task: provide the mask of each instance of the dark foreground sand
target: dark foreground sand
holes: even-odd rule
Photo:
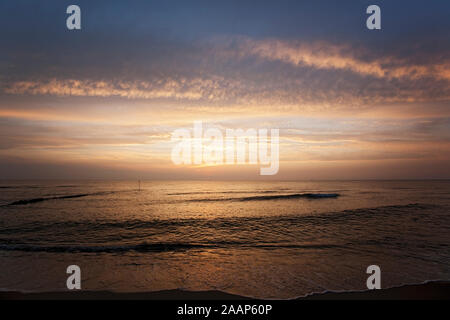
[[[249,298],[217,291],[204,291],[196,292],[177,290],[164,290],[166,291],[135,293],[118,293],[103,291],[83,291],[61,292],[37,293],[4,292],[0,292],[0,300],[245,300]],[[428,300],[432,299],[445,300],[450,300],[450,282],[445,282],[430,282],[425,284],[411,285],[407,285],[400,287],[386,289],[355,292],[331,292],[319,294],[314,294],[297,300]]]

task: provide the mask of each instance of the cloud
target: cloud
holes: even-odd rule
[[[337,45],[321,41],[309,43],[300,41],[270,39],[260,40],[255,40],[247,38],[241,38],[237,42],[241,55],[254,55],[265,59],[284,62],[297,66],[306,66],[321,69],[327,69],[346,70],[357,74],[389,79],[404,78],[412,80],[423,78],[433,78],[437,79],[450,80],[450,62],[447,58],[447,60],[425,64],[417,64],[411,63],[406,59],[388,55],[382,56],[373,56],[368,59],[366,59],[372,55],[368,49],[353,46],[349,44],[343,44]],[[362,57],[366,57],[365,61]]]
[[[224,96],[224,89],[219,85],[220,79],[200,79],[202,78],[188,79],[185,78],[177,79],[166,78],[150,82],[146,81],[134,81],[130,82],[122,81],[101,81],[69,79],[65,80],[60,80],[54,79],[38,81],[21,81],[15,82],[5,88],[4,92],[8,94],[16,94],[68,96],[111,97],[117,97],[135,99],[156,99],[167,98],[191,100],[197,100],[202,99],[215,100]]]
[[[327,41],[308,41],[273,39],[259,39],[241,36],[213,37],[188,43],[182,41],[158,42],[151,38],[144,48],[133,42],[133,55],[110,58],[101,54],[101,48],[86,52],[79,61],[74,57],[67,59],[42,60],[24,52],[0,81],[0,89],[4,95],[24,96],[31,95],[30,102],[37,101],[38,97],[59,97],[72,99],[76,97],[101,98],[112,98],[126,101],[127,106],[131,105],[130,100],[146,100],[152,108],[158,102],[170,103],[165,112],[181,108],[194,114],[200,112],[211,114],[241,111],[243,107],[247,113],[276,112],[330,113],[337,112],[371,112],[382,105],[389,114],[400,104],[422,104],[416,109],[426,109],[435,114],[450,100],[450,52],[406,52],[402,46],[383,51],[348,42],[337,44]],[[21,59],[28,63],[34,60],[32,71],[23,67]],[[16,108],[8,107],[8,114],[21,112]]]

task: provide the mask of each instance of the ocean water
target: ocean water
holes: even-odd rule
[[[75,264],[81,267],[82,290],[102,290],[126,292],[156,291],[167,289],[200,290],[216,290],[258,298],[291,298],[329,290],[366,290],[366,267],[375,264],[381,267],[381,284],[383,288],[432,280],[450,280],[450,181],[373,181],[261,182],[167,181],[143,181],[139,191],[137,181],[0,181],[0,290],[15,290],[29,292],[66,291],[67,266]]]

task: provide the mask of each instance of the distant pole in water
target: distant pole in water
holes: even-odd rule
[[[139,187],[139,191],[141,191],[141,182],[142,181],[138,180]]]

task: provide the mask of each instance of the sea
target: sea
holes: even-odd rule
[[[0,183],[0,290],[30,292],[67,291],[68,266],[77,265],[81,269],[81,290],[124,292],[149,292],[173,289],[192,291],[215,290],[254,298],[273,299],[290,299],[327,291],[367,290],[368,266],[380,266],[381,287],[386,288],[435,280],[450,280],[450,180],[420,181],[142,181],[42,181],[4,181]]]

